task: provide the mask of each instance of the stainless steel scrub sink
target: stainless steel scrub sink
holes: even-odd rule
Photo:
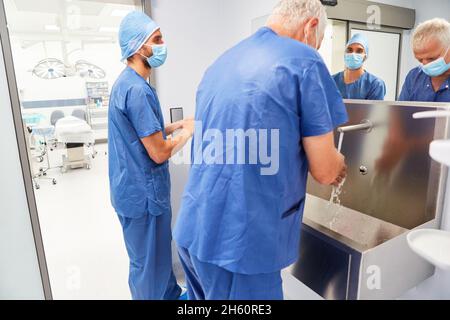
[[[411,251],[408,246],[406,237],[409,230],[439,227],[443,203],[443,192],[447,175],[447,169],[431,159],[428,154],[430,141],[448,137],[448,122],[447,118],[427,119],[419,122],[412,117],[413,113],[448,108],[450,104],[402,103],[348,100],[346,104],[349,117],[348,126],[371,123],[371,130],[357,130],[345,132],[342,144],[342,152],[345,156],[348,167],[348,175],[340,199],[342,207],[330,203],[332,189],[318,184],[310,177],[308,185],[302,228],[299,261],[289,269],[293,275],[325,299],[395,299],[433,274],[434,267]],[[336,132],[336,143],[340,133]]]

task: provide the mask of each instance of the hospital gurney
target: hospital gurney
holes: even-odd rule
[[[84,167],[90,170],[91,166],[91,157],[94,158],[96,154],[94,147],[95,141],[94,132],[87,122],[76,117],[70,116],[57,120],[55,127],[55,135],[58,142],[66,145],[67,151],[67,155],[63,155],[63,164],[61,169],[64,173],[69,168],[80,168]],[[92,154],[90,155],[85,154],[84,146],[92,148]]]

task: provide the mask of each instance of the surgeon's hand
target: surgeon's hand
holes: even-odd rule
[[[172,134],[177,130],[182,128],[183,126],[183,120],[181,120],[170,124],[165,127],[165,132],[167,136],[168,136]]]
[[[306,137],[302,139],[303,146],[306,153],[309,165],[309,171],[314,179],[321,184],[326,185],[331,185],[343,180],[346,176],[347,168],[345,164],[345,158],[336,148],[334,142],[334,137],[333,132],[329,132],[329,133],[319,136]]]
[[[346,179],[347,175],[347,166],[345,163],[345,158],[341,153],[340,155],[342,158],[343,163],[344,163],[342,168],[338,176],[332,185],[336,187],[337,187]]]
[[[184,120],[183,119],[182,129],[186,130],[189,134],[191,136],[193,136],[195,127],[195,123],[194,118],[188,118]]]

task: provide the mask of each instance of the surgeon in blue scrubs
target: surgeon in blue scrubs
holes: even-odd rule
[[[413,33],[413,47],[414,55],[421,65],[411,70],[407,76],[400,96],[398,100],[403,101],[440,102],[450,102],[450,24],[447,20],[438,18],[426,21],[418,26]]]
[[[190,138],[193,133],[193,120],[181,121],[165,127],[161,108],[155,89],[149,85],[148,80],[153,69],[161,66],[166,61],[167,51],[159,26],[142,12],[132,12],[125,17],[120,25],[119,38],[122,54],[122,59],[127,65],[113,86],[110,98],[109,113],[109,173],[111,200],[122,226],[126,248],[130,259],[129,282],[132,298],[136,300],[161,299],[178,299],[181,291],[172,272],[171,233],[170,177],[168,167],[168,160],[174,152],[183,146]],[[181,129],[175,138],[171,138],[171,134],[177,129]]]
[[[333,77],[342,96],[345,99],[374,100],[384,100],[386,93],[386,87],[383,80],[368,72],[364,68],[364,62],[369,58],[369,45],[367,37],[363,34],[355,34],[349,41],[346,46],[346,52],[344,58],[346,70],[343,71],[334,75]]]
[[[327,68],[317,51],[322,41],[327,19],[325,10],[319,0],[282,0],[276,7],[267,25],[223,54],[206,72],[197,92],[196,129],[192,146],[192,165],[174,232],[174,236],[186,276],[189,299],[233,300],[238,299],[283,299],[281,270],[298,260],[300,231],[306,191],[307,171],[322,184],[337,184],[346,176],[344,157],[335,149],[333,129],[347,121],[347,115],[343,101]],[[270,165],[261,157],[253,163],[249,159],[262,152],[270,149],[272,159],[276,159]],[[239,136],[239,132],[248,134],[246,143],[234,143],[235,138],[221,140],[220,137]],[[249,151],[258,144],[251,136],[259,138],[258,153]]]

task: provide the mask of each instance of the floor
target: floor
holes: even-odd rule
[[[40,189],[35,192],[41,228],[53,295],[55,299],[130,299],[127,281],[128,269],[128,260],[119,222],[109,200],[109,185],[108,187],[106,144],[96,146],[98,154],[92,161],[92,169],[73,169],[63,174],[59,169],[50,170],[47,175],[57,179],[57,185],[52,185],[51,181],[44,180],[40,181]],[[61,165],[63,150],[50,151],[51,166]]]
[[[53,296],[56,300],[77,299],[131,299],[127,282],[128,274],[128,259],[122,236],[121,227],[109,199],[107,148],[106,143],[95,146],[98,153],[92,161],[91,169],[73,169],[63,174],[58,168],[49,171],[48,176],[56,179],[58,183],[54,186],[50,180],[39,180],[40,188],[35,193]],[[287,271],[283,271],[285,299],[322,299],[293,277]],[[49,152],[51,165],[56,167],[62,165],[62,155],[66,152],[62,149]],[[174,271],[180,283],[184,281],[181,267],[174,251]],[[36,169],[43,164],[35,163]]]

